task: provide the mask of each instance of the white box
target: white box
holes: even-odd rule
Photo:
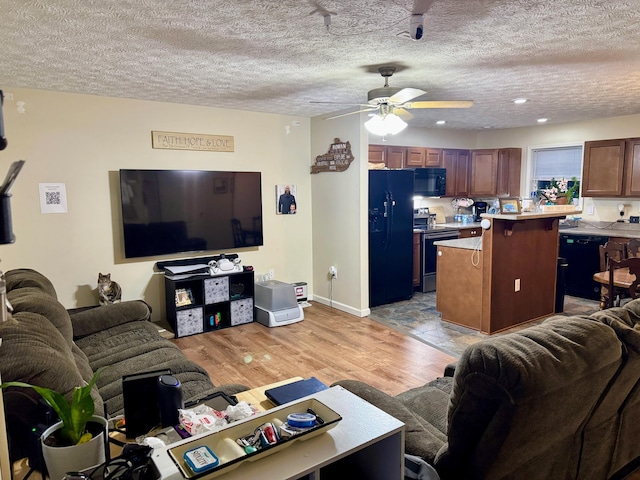
[[[287,325],[301,321],[304,319],[304,311],[300,305],[296,305],[295,307],[274,311],[269,311],[260,307],[256,306],[256,321],[268,327],[274,327]]]

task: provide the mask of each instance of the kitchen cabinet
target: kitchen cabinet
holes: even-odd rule
[[[585,142],[583,162],[582,195],[588,197],[618,197],[623,195],[623,182],[625,174],[625,150],[627,142],[623,139],[594,141]]]
[[[442,149],[442,162],[445,169],[447,177],[446,184],[446,196],[469,196],[469,174],[470,154],[470,150],[446,149]]]
[[[370,144],[368,148],[368,162],[376,164],[386,164],[386,146],[380,145],[372,145]]]
[[[625,146],[625,187],[624,192],[626,196],[636,197],[640,196],[640,138],[626,139]]]
[[[499,196],[503,197],[520,196],[521,148],[506,148],[504,149],[492,149],[472,150],[470,171],[469,196],[475,197],[490,196]]]
[[[498,171],[498,150],[491,149],[489,150],[475,150],[471,151],[470,182],[469,195],[473,197],[484,196],[495,196],[497,191]]]
[[[414,232],[413,235],[413,287],[420,287],[421,275],[421,267],[420,251],[421,239],[421,233]]]
[[[442,150],[440,149],[420,147],[407,147],[404,167],[407,168],[442,167]]]
[[[384,163],[387,168],[395,169],[399,169],[403,168],[406,162],[407,147],[400,146],[369,145],[369,163]]]
[[[464,238],[477,237],[482,235],[482,228],[480,227],[475,227],[471,228],[462,228],[458,231],[460,231],[460,238]]]
[[[507,148],[498,150],[498,172],[497,189],[496,193],[498,197],[515,197],[520,196],[521,153],[521,148]]]

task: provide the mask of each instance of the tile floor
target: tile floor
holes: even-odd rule
[[[435,292],[426,293],[416,292],[412,299],[371,308],[370,318],[406,334],[455,357],[459,357],[466,347],[488,337],[486,335],[471,329],[446,322],[441,320],[440,313],[435,310],[436,296]],[[569,315],[590,314],[599,309],[599,302],[570,296],[565,296],[564,312],[560,315]],[[516,331],[541,322],[541,321],[530,322],[523,326],[519,326],[494,335]]]

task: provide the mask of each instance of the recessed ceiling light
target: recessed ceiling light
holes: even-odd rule
[[[484,126],[485,129],[491,129],[492,127],[488,125]]]
[[[439,125],[443,125],[447,122],[444,120],[439,120],[435,123]]]
[[[536,120],[538,121],[536,122],[541,123],[545,123],[549,120],[546,118],[540,118]]]
[[[517,98],[513,100],[513,103],[518,104],[523,104],[527,102],[527,99],[525,98]]]

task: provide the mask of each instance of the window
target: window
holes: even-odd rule
[[[574,177],[579,181],[581,178],[582,158],[582,146],[575,146],[544,148],[532,149],[532,182],[533,192],[543,188],[547,188],[552,178],[559,179],[564,178],[569,180]],[[569,181],[569,187],[573,185],[573,182]]]

